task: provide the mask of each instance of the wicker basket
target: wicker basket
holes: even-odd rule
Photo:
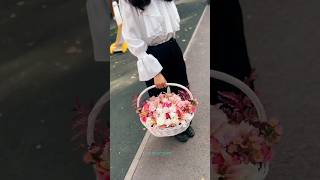
[[[97,101],[90,113],[88,118],[87,135],[87,142],[88,146],[92,145],[95,141],[94,139],[94,135],[95,123],[97,118],[102,111],[105,106],[110,99],[110,95],[109,91],[108,91]],[[102,155],[103,157],[103,159],[107,159],[109,156],[109,151],[108,146],[105,146],[105,148]],[[105,180],[109,178],[107,176],[103,176],[96,172],[96,180]]]
[[[263,121],[263,122],[267,121],[267,118],[265,110],[262,104],[259,99],[256,95],[251,89],[251,88],[241,81],[225,73],[213,70],[211,70],[210,73],[210,77],[225,82],[234,86],[241,90],[252,102],[257,111],[258,119],[259,121]],[[265,179],[266,175],[268,174],[269,168],[269,164],[263,164],[260,168],[259,166],[255,166],[251,164],[243,165],[245,166],[249,166],[246,168],[252,168],[252,166],[256,167],[255,168],[255,173],[250,174],[246,175],[247,176],[239,179],[243,180],[261,180]]]
[[[194,116],[194,112],[190,117],[191,118],[186,119],[186,124],[184,125],[178,125],[174,127],[166,128],[152,127],[147,126],[142,122],[141,122],[150,132],[152,134],[157,137],[163,137],[174,136],[181,133],[187,129],[189,127],[190,123]],[[178,87],[186,91],[189,95],[191,100],[193,100],[193,96],[189,89],[184,86],[181,85],[176,83],[167,83],[167,92],[170,92],[170,86],[173,86]],[[142,96],[149,90],[155,88],[155,85],[153,85],[143,90],[140,94],[137,99],[137,109],[138,107],[139,109]]]

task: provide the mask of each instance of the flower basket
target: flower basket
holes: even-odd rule
[[[245,122],[236,125],[228,123],[227,120],[222,122],[219,118],[218,127],[211,138],[211,142],[214,156],[213,154],[212,158],[213,166],[212,179],[215,180],[264,180],[269,170],[269,160],[265,160],[262,157],[260,162],[255,164],[251,163],[251,159],[247,160],[244,164],[242,160],[236,159],[233,155],[239,151],[233,154],[229,153],[238,150],[238,146],[232,144],[234,142],[242,142],[238,139],[234,141],[229,140],[237,136],[237,131],[243,133],[243,130],[249,129],[248,133],[249,132],[253,132],[252,129],[256,129]],[[249,99],[253,105],[256,111],[257,119],[255,119],[255,124],[262,122],[267,122],[267,118],[266,113],[262,104],[259,99],[253,91],[246,84],[239,80],[229,75],[222,72],[211,70],[210,77],[227,83],[232,85],[236,87],[242,91]],[[260,138],[258,132],[254,138],[248,137],[255,140]],[[223,138],[227,139],[226,142],[232,142],[231,144],[226,143],[221,143]],[[234,145],[235,146],[230,146],[230,144]],[[234,162],[240,162],[238,163],[233,163]],[[216,140],[219,139],[220,141]]]
[[[140,120],[143,125],[148,129],[150,133],[157,137],[163,137],[174,136],[186,130],[189,126],[194,116],[194,112],[193,112],[187,115],[187,117],[183,119],[183,123],[178,122],[175,126],[171,127],[172,126],[168,127],[165,128],[157,126],[152,125],[144,121],[143,120],[140,115]],[[193,96],[189,89],[179,84],[173,83],[167,83],[167,93],[164,94],[171,94],[170,87],[171,86],[179,87],[180,88],[186,91],[189,97],[188,101],[192,102],[196,102],[193,98]],[[155,88],[155,84],[143,90],[138,97],[136,105],[137,109],[143,109],[143,106],[141,106],[141,99],[144,94],[149,90]],[[147,101],[151,99],[150,97],[145,103],[145,105]],[[163,95],[160,94],[158,97]]]

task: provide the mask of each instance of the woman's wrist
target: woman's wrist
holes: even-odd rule
[[[157,77],[161,75],[162,75],[160,71],[159,73],[154,76]]]

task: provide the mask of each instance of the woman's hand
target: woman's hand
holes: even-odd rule
[[[154,77],[154,83],[156,87],[156,88],[161,89],[166,87],[167,86],[166,84],[167,82],[163,75],[160,73],[158,74]]]

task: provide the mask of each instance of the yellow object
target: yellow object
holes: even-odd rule
[[[114,54],[116,52],[120,52],[125,53],[127,51],[128,47],[127,43],[125,42],[121,44],[117,44],[116,42],[114,43],[112,43],[110,47],[110,54]]]
[[[122,40],[122,20],[119,9],[117,3],[118,2],[113,1],[113,4],[112,2],[114,12],[115,20],[117,24],[117,33],[116,40],[115,42],[111,44],[110,49],[110,54],[114,54],[116,52],[120,52],[125,53],[127,51],[128,47],[127,43],[126,42]]]
[[[118,27],[116,40],[115,42],[111,44],[110,49],[110,54],[114,54],[116,52],[120,52],[125,53],[127,51],[128,47],[127,43],[125,41],[122,43],[120,43],[121,39],[122,25],[119,25]]]

